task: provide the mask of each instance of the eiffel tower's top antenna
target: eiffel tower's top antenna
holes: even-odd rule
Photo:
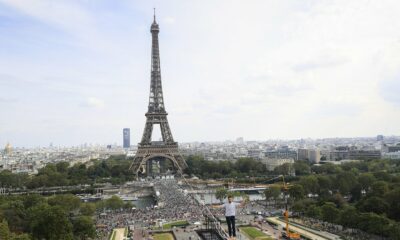
[[[155,8],[153,8],[154,14],[154,19],[153,23],[156,23],[156,17]]]

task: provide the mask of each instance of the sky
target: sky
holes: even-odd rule
[[[242,137],[247,140],[347,137],[386,135],[400,135],[400,0],[255,0],[251,1],[205,0],[116,1],[112,0],[0,0],[0,147],[8,142],[17,147],[47,146],[51,143],[56,146],[68,146],[86,143],[101,144],[122,144],[122,128],[131,128],[131,142],[135,144],[140,141],[144,127],[149,95],[151,39],[150,28],[155,7],[160,30],[159,38],[164,99],[170,125],[175,140],[179,142],[202,141],[217,141]],[[152,139],[160,138],[157,130]]]

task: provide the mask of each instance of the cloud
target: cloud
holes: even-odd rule
[[[317,59],[306,62],[300,63],[293,66],[293,70],[296,71],[300,72],[305,71],[316,70],[326,68],[330,68],[338,66],[346,63],[347,61],[346,59],[342,58],[343,59],[339,58],[338,57],[334,58],[327,56],[322,56],[324,57],[320,57]]]
[[[251,139],[352,136],[384,134],[399,134],[400,113],[397,94],[399,79],[388,77],[397,75],[400,68],[399,40],[400,32],[400,2],[393,0],[372,1],[364,0],[332,1],[327,0],[315,1],[238,1],[220,0],[167,2],[127,1],[114,2],[68,1],[0,0],[0,15],[7,24],[0,24],[0,44],[4,49],[0,54],[0,91],[3,99],[19,99],[13,108],[6,102],[7,115],[0,119],[0,126],[7,130],[6,138],[12,135],[17,146],[19,141],[49,144],[45,137],[28,129],[40,129],[66,144],[79,144],[84,141],[120,142],[122,127],[131,127],[133,141],[139,142],[143,128],[148,101],[150,73],[151,37],[149,30],[153,17],[153,6],[157,5],[157,19],[161,30],[159,36],[164,97],[174,138],[179,142],[197,140],[221,140],[241,136]],[[44,125],[43,119],[50,119],[55,129],[64,126],[77,129],[76,134],[59,134]],[[24,134],[10,134],[19,130],[24,125]],[[100,119],[93,127],[93,118]],[[79,133],[78,129],[84,129],[85,136]]]
[[[13,103],[19,101],[16,99],[12,99],[0,97],[0,103]]]
[[[87,98],[86,102],[87,106],[92,107],[98,109],[103,108],[105,105],[104,101],[98,98],[92,97],[88,97],[90,98]]]
[[[397,75],[397,76],[391,79],[382,81],[379,87],[380,93],[382,97],[385,101],[389,102],[394,105],[399,109],[400,107],[400,74]]]
[[[174,24],[175,22],[175,18],[170,16],[168,16],[164,18],[163,21],[167,24]]]

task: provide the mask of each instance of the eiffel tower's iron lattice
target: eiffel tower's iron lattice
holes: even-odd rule
[[[176,169],[186,169],[187,165],[178,149],[178,143],[174,141],[167,119],[167,113],[165,109],[161,80],[160,62],[158,37],[159,27],[156,21],[155,15],[150,31],[152,35],[151,69],[151,77],[150,92],[148,110],[146,114],[146,122],[142,138],[139,144],[138,149],[130,168],[137,175],[143,168],[148,160],[159,158],[169,159],[173,164]],[[153,126],[158,124],[160,126],[162,138],[162,142],[152,142],[151,136],[153,131]]]

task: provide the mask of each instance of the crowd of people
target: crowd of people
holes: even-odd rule
[[[96,220],[98,239],[107,239],[107,237],[114,228],[126,227],[131,225],[142,228],[148,228],[155,225],[160,222],[167,222],[184,219],[193,222],[202,220],[202,209],[193,197],[184,190],[180,188],[176,180],[172,179],[164,179],[162,180],[154,180],[153,183],[157,205],[143,209],[117,210],[99,213]]]

